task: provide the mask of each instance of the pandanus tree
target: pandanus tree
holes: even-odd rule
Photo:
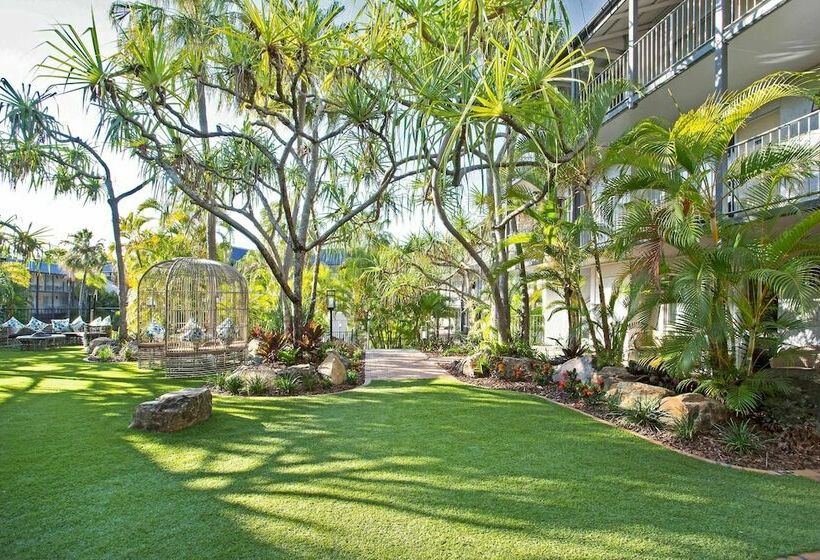
[[[131,20],[135,18],[143,23],[150,22],[153,26],[162,26],[162,32],[171,42],[175,42],[181,57],[194,78],[188,82],[188,90],[183,92],[195,106],[199,129],[206,133],[209,129],[208,120],[208,99],[205,82],[212,79],[210,51],[215,47],[219,37],[216,31],[223,21],[228,2],[224,0],[198,0],[194,1],[176,0],[165,5],[123,1],[113,2],[110,15],[119,32],[120,38],[124,45],[129,41],[128,34],[135,24]],[[206,237],[207,259],[218,260],[218,240],[216,215],[207,212],[206,216],[207,224]],[[201,151],[206,158],[210,145],[209,138],[205,137],[201,139]]]
[[[119,204],[126,198],[140,191],[150,183],[151,179],[137,182],[124,189],[116,186],[106,147],[121,148],[120,122],[100,106],[93,104],[90,111],[98,118],[95,138],[86,138],[74,132],[50,112],[50,105],[58,99],[55,91],[40,92],[27,85],[17,89],[5,79],[0,79],[0,172],[13,185],[26,184],[34,188],[53,187],[55,194],[69,194],[91,202],[104,199],[109,206],[118,276],[120,318],[119,337],[127,337],[127,306],[128,290],[120,230]],[[77,43],[78,55],[92,65],[98,61],[88,50],[80,49],[81,44]],[[61,35],[69,40],[69,35]]]
[[[592,62],[587,53],[573,47],[559,1],[452,2],[442,0],[422,3],[396,3],[385,8],[399,37],[383,55],[397,75],[397,96],[414,124],[408,140],[422,152],[421,164],[430,169],[426,196],[447,232],[463,247],[490,292],[497,340],[505,345],[511,342],[512,283],[509,270],[516,251],[509,239],[516,234],[521,216],[553,191],[555,169],[577,156],[600,126],[616,89],[625,87],[620,84],[584,91]],[[523,170],[535,167],[543,169],[543,180],[527,189],[524,201],[509,196]],[[586,94],[578,97],[571,95],[574,84]]]
[[[164,11],[153,17],[127,17],[118,52],[108,55],[100,52],[94,26],[89,30],[90,46],[72,27],[58,27],[55,49],[48,62],[52,75],[70,87],[81,88],[122,122],[129,135],[133,152],[172,186],[252,242],[271,271],[285,302],[285,323],[297,341],[306,319],[302,287],[308,255],[314,254],[346,224],[373,221],[382,210],[382,197],[393,185],[417,172],[409,164],[417,158],[401,155],[396,137],[399,123],[396,98],[391,87],[392,75],[375,54],[384,44],[385,36],[371,31],[379,13],[341,24],[341,6],[320,7],[318,1],[296,2],[277,0],[261,3],[246,0],[227,4],[218,24],[202,22],[213,37],[197,54],[203,59],[199,68],[189,64],[190,51],[168,32]],[[209,112],[208,129],[202,126],[197,97],[189,94],[192,81],[205,90],[205,98],[214,99],[224,113],[216,125],[216,113]]]
[[[759,370],[760,351],[776,353],[781,335],[797,325],[800,314],[815,310],[820,293],[820,280],[816,274],[820,261],[816,234],[820,211],[810,211],[791,226],[774,218],[788,208],[788,191],[802,184],[820,166],[820,144],[810,139],[768,144],[746,154],[729,154],[734,136],[759,109],[772,102],[793,96],[816,97],[820,91],[815,74],[775,74],[740,90],[709,99],[702,106],[680,115],[672,125],[655,120],[643,121],[610,148],[608,161],[623,168],[621,174],[609,180],[603,198],[609,211],[621,202],[626,207],[615,243],[631,248],[632,270],[643,270],[651,277],[662,300],[678,306],[677,317],[654,357],[680,379],[695,374],[703,391],[725,400],[732,408],[747,413],[765,393],[775,388],[776,379]],[[732,212],[727,212],[730,197],[736,205]]]

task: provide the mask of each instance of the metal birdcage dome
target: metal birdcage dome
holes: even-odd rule
[[[189,377],[210,375],[240,364],[245,357],[248,334],[248,292],[246,280],[231,266],[211,260],[188,258],[179,258],[155,264],[145,272],[139,282],[137,292],[137,325],[140,367],[164,367],[169,377]]]

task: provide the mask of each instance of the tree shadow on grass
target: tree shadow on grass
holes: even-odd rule
[[[0,437],[15,453],[0,459],[0,474],[12,489],[5,509],[15,517],[3,519],[0,543],[6,550],[36,553],[58,545],[70,555],[92,540],[100,553],[110,546],[126,555],[201,557],[204,550],[247,557],[299,558],[320,557],[350,558],[429,557],[754,558],[820,547],[820,537],[806,521],[820,516],[818,486],[809,481],[764,476],[730,470],[683,457],[529,395],[490,391],[441,379],[380,382],[350,392],[306,398],[215,398],[215,414],[206,423],[176,434],[150,434],[126,430],[134,406],[146,397],[179,387],[180,383],[118,365],[95,369],[65,361],[41,371],[36,358],[7,366],[1,375],[30,376],[38,381],[0,406]],[[51,391],[43,378],[82,380],[75,390]]]

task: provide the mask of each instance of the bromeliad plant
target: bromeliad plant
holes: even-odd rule
[[[603,378],[596,374],[591,378],[589,382],[585,382],[578,379],[577,372],[573,370],[564,373],[558,383],[558,388],[566,392],[570,397],[580,399],[588,403],[592,403],[599,402],[603,397]]]
[[[262,358],[264,362],[270,364],[276,362],[279,352],[286,346],[288,339],[284,332],[272,330],[270,331],[264,329],[259,326],[254,326],[251,331],[251,337],[259,341],[259,345],[256,353]]]
[[[661,301],[677,305],[677,320],[655,350],[656,361],[678,379],[694,378],[699,391],[725,402],[735,412],[748,413],[758,406],[765,395],[785,389],[783,382],[760,368],[760,353],[776,354],[782,335],[800,324],[798,317],[813,310],[820,295],[820,280],[816,273],[820,260],[816,230],[820,222],[820,211],[810,212],[781,232],[772,218],[787,202],[782,193],[803,182],[820,164],[820,144],[800,141],[766,145],[744,156],[728,153],[735,135],[755,111],[774,101],[795,96],[815,96],[819,93],[816,74],[773,74],[740,91],[712,98],[698,108],[681,115],[672,126],[655,120],[643,121],[610,148],[609,162],[623,167],[622,173],[608,182],[603,198],[610,212],[619,203],[625,203],[625,214],[614,243],[636,248],[631,268],[647,273]],[[740,208],[732,215],[725,214],[730,198]],[[675,259],[665,258],[668,247],[675,250]],[[645,193],[657,193],[656,201]]]

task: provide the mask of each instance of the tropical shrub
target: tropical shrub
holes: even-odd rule
[[[229,393],[234,395],[238,395],[243,389],[244,384],[243,380],[240,376],[236,375],[229,375],[225,380],[224,385],[224,389]]]
[[[590,403],[596,402],[600,401],[603,396],[603,378],[597,375],[593,376],[588,384],[578,379],[576,370],[564,373],[558,383],[558,388],[564,391],[571,397],[583,400]]]
[[[696,415],[689,413],[675,420],[672,425],[672,431],[679,440],[685,441],[689,441],[693,440],[697,432],[697,428]]]
[[[292,372],[284,372],[277,375],[274,380],[274,384],[277,391],[284,394],[292,394],[298,391],[301,386],[302,382],[301,376]]]
[[[630,267],[651,277],[660,302],[677,304],[676,320],[657,347],[657,361],[676,379],[693,379],[701,392],[718,399],[740,415],[752,412],[766,396],[784,390],[784,384],[760,369],[762,355],[776,355],[783,334],[801,325],[797,318],[812,311],[820,294],[820,252],[815,231],[820,223],[820,210],[808,212],[781,232],[775,212],[788,204],[782,193],[802,184],[820,165],[820,145],[802,141],[766,144],[757,150],[734,156],[728,166],[723,168],[736,133],[761,108],[777,100],[792,97],[815,97],[818,92],[816,74],[779,73],[759,80],[743,90],[714,97],[669,125],[654,119],[644,120],[609,148],[608,160],[623,171],[608,181],[602,199],[608,211],[629,195],[614,243],[626,249],[639,246]],[[675,259],[666,259],[667,246],[675,249]],[[731,215],[724,212],[731,200],[736,205]],[[662,195],[655,201],[645,195],[648,191]],[[778,303],[787,302],[791,312],[785,312]]]
[[[654,430],[660,430],[663,426],[663,421],[666,415],[660,409],[660,401],[655,399],[647,399],[636,402],[633,408],[621,408],[621,417],[628,423],[637,426]]]
[[[296,364],[299,357],[299,350],[295,348],[282,348],[277,352],[276,356],[276,360],[284,365],[289,366]]]
[[[346,382],[349,384],[353,385],[357,385],[359,380],[359,377],[358,372],[351,369],[346,372]]]
[[[264,362],[270,364],[276,362],[278,354],[288,344],[288,336],[282,331],[270,330],[266,330],[259,326],[254,326],[251,331],[251,337],[260,341],[257,351],[257,354],[262,357]]]
[[[226,390],[226,382],[227,374],[224,372],[220,372],[211,377],[210,384],[214,387],[219,390]]]
[[[589,350],[588,347],[579,340],[574,340],[570,341],[565,344],[557,339],[552,339],[560,345],[561,353],[550,360],[553,365],[560,365],[571,359],[583,356],[587,354]]]
[[[552,365],[546,360],[539,360],[535,366],[535,370],[532,377],[532,381],[538,385],[545,386],[552,382]]]
[[[763,445],[763,441],[747,419],[740,421],[730,419],[726,424],[719,428],[719,432],[721,440],[728,450],[743,455],[751,454],[760,450]]]
[[[297,356],[302,360],[308,362],[313,362],[317,361],[322,345],[322,339],[324,335],[324,331],[323,327],[314,321],[310,321],[303,327],[301,336],[297,341],[295,348],[297,352]]]
[[[252,375],[247,381],[246,390],[249,395],[255,396],[267,394],[269,390],[268,381],[266,377],[259,375]]]
[[[113,360],[114,356],[113,349],[109,346],[103,346],[98,349],[96,353],[96,357],[99,361],[104,362],[108,362]]]

